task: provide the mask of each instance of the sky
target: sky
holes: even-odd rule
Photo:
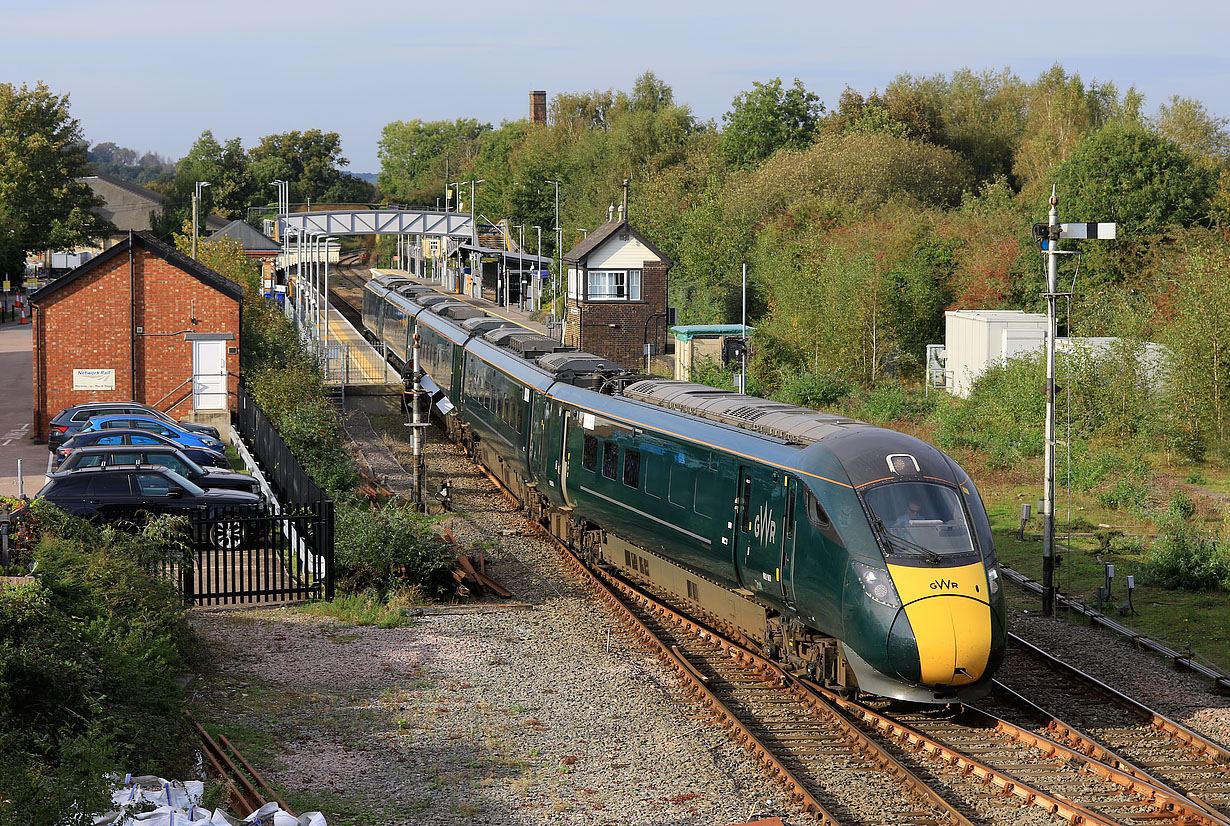
[[[528,117],[529,91],[572,92],[612,88],[630,91],[637,76],[650,69],[701,119],[719,123],[734,97],[757,81],[799,79],[831,109],[847,85],[867,94],[902,74],[927,75],[1008,68],[1028,81],[1057,62],[1083,78],[1141,91],[1148,114],[1175,94],[1201,100],[1213,115],[1230,118],[1230,3],[1173,2],[983,3],[726,2],[487,2],[266,2],[153,0],[0,0],[0,82],[32,85],[41,81],[57,94],[69,94],[71,111],[91,145],[105,141],[178,160],[207,129],[221,142],[238,136],[248,149],[266,135],[313,128],[340,133],[349,172],[379,172],[378,144],[383,126],[396,120],[473,118],[493,124]]]

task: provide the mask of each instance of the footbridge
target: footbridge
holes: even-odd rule
[[[438,237],[473,238],[475,232],[474,217],[469,213],[387,208],[380,209],[297,212],[279,214],[278,221],[284,234],[292,235],[298,233],[310,236],[327,236],[385,234],[416,235]]]

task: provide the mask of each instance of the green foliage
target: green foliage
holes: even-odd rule
[[[1040,357],[1012,359],[1003,364],[993,364],[974,383],[967,399],[947,397],[937,401],[934,415],[938,426],[937,444],[947,450],[961,449],[979,451],[991,468],[1009,468],[1025,460],[1041,456],[1044,448],[1041,423],[1044,418],[1044,395],[1039,391],[1045,384],[1045,369]]]
[[[1153,544],[1144,573],[1145,581],[1168,589],[1201,590],[1219,589],[1230,584],[1230,558],[1217,540],[1202,533],[1193,522],[1194,508],[1190,500],[1180,491],[1172,495],[1170,508],[1162,518],[1165,535]]]
[[[392,198],[416,204],[434,204],[436,198],[443,196],[449,182],[472,179],[473,165],[479,154],[484,137],[493,127],[473,119],[428,122],[415,120],[390,122],[382,130],[378,152],[381,163],[379,182],[381,189]]]
[[[698,363],[693,364],[690,377],[690,381],[719,389],[732,390],[736,389],[734,380],[737,370],[734,366],[724,366],[710,359],[701,359]]]
[[[136,535],[95,527],[66,515],[45,501],[37,500],[30,507],[41,536],[33,551],[40,576],[36,582],[0,590],[0,790],[0,822],[59,823],[68,811],[71,822],[90,823],[89,814],[107,807],[101,774],[123,765],[135,772],[186,777],[194,757],[175,677],[192,649],[183,607],[165,579],[148,569],[153,557],[183,552],[175,520],[156,520]]]
[[[340,136],[335,132],[323,132],[319,128],[264,136],[248,153],[254,186],[258,193],[265,187],[264,196],[269,196],[268,184],[275,180],[289,181],[291,201],[367,204],[375,200],[375,188],[363,181],[340,170],[350,162],[342,155]]]
[[[273,420],[279,433],[301,464],[319,485],[334,495],[354,488],[359,482],[358,471],[351,456],[345,447],[345,437],[337,414],[322,396],[305,399]]]
[[[724,128],[721,152],[732,167],[745,169],[754,167],[782,148],[802,149],[808,146],[816,133],[818,120],[824,109],[818,97],[806,89],[797,77],[791,87],[785,90],[779,77],[766,83],[754,82],[752,90],[739,93],[733,100],[731,110],[723,115]]]
[[[779,400],[800,406],[818,408],[833,406],[849,395],[853,390],[851,383],[833,375],[815,371],[803,371],[789,374],[773,396]]]
[[[1083,141],[1055,171],[1055,177],[1062,188],[1065,214],[1088,217],[1092,220],[1117,222],[1120,236],[1143,236],[1153,234],[1172,226],[1188,226],[1204,218],[1208,213],[1213,181],[1208,169],[1198,164],[1176,144],[1137,125],[1126,125],[1116,122],[1107,125]]]
[[[363,505],[340,507],[337,516],[337,539],[335,555],[339,584],[343,590],[355,594],[371,589],[380,600],[409,585],[418,585],[427,595],[436,596],[444,593],[452,581],[450,571],[456,556],[456,549],[442,541],[430,528],[432,519],[416,512],[410,507],[392,503],[378,509]]]
[[[79,122],[70,116],[68,96],[57,96],[40,82],[32,88],[0,82],[0,228],[0,273],[22,274],[27,252],[70,249],[100,238],[115,227],[91,209],[102,204],[82,178],[91,174],[84,137]]]
[[[1172,416],[1170,431],[1172,444],[1189,458],[1199,458],[1209,437],[1223,442],[1227,437],[1230,409],[1230,279],[1225,278],[1230,266],[1230,240],[1223,233],[1200,233],[1193,236],[1169,279],[1167,294],[1170,316],[1164,330],[1164,340],[1170,349],[1167,395]]]
[[[861,404],[856,414],[858,418],[874,423],[883,424],[901,420],[920,420],[926,417],[933,408],[930,398],[920,391],[912,390],[904,385],[895,383],[879,383],[869,390],[861,400]]]

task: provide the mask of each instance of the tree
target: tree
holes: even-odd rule
[[[734,99],[731,110],[722,116],[726,125],[723,136],[722,151],[730,166],[738,168],[750,168],[761,162],[783,147],[802,149],[808,146],[815,135],[820,115],[825,111],[818,97],[806,89],[797,77],[792,87],[784,90],[780,77],[767,83],[753,82],[753,90],[739,93]]]
[[[172,188],[171,203],[163,212],[168,226],[177,227],[185,217],[190,217],[191,199],[197,182],[206,181],[211,185],[203,189],[202,201],[198,209],[202,226],[206,214],[212,211],[231,218],[245,218],[247,208],[254,193],[254,187],[248,157],[239,138],[234,138],[221,145],[215,138],[207,129],[194,144],[187,155],[179,161]]]
[[[5,83],[0,84],[0,272],[13,275],[22,273],[27,252],[68,249],[99,239],[115,227],[92,210],[102,203],[82,179],[90,174],[86,144],[78,121],[70,116],[68,96],[57,96],[41,83],[32,88]]]
[[[443,195],[447,183],[459,180],[465,175],[474,171],[484,137],[493,127],[473,119],[428,122],[416,120],[391,122],[382,129],[378,152],[381,163],[379,187],[389,197],[419,205],[434,205],[435,199]]]
[[[1121,224],[1119,232],[1138,237],[1155,233],[1169,226],[1188,226],[1207,216],[1212,180],[1210,173],[1175,143],[1140,127],[1113,123],[1086,138],[1055,171],[1055,178],[1063,190],[1064,214],[1087,220],[1112,221]]]
[[[1160,106],[1157,115],[1149,122],[1154,131],[1195,155],[1216,163],[1223,162],[1230,158],[1230,133],[1226,132],[1230,121],[1211,114],[1201,102],[1176,95]]]
[[[270,183],[275,180],[290,181],[291,201],[317,201],[336,200],[328,194],[332,190],[335,195],[369,195],[369,190],[345,179],[345,175],[340,168],[349,165],[348,160],[342,156],[340,137],[337,132],[323,132],[317,128],[302,132],[296,131],[266,136],[249,153],[254,184],[262,200],[267,200]],[[349,202],[352,198],[337,198]]]

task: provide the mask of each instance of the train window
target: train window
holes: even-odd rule
[[[603,445],[602,468],[602,475],[607,478],[613,480],[617,479],[618,467],[619,447],[615,442],[604,441]]]
[[[641,455],[639,450],[631,449],[627,449],[624,454],[623,475],[623,483],[628,486],[634,488],[639,488],[640,484],[640,461]]]
[[[752,482],[750,474],[743,474],[740,500],[741,513],[745,524],[745,530],[751,531],[753,527],[753,517],[751,511],[751,494]]]
[[[819,529],[824,529],[830,527],[831,521],[822,505],[811,490],[807,490],[805,507],[807,518],[813,525]]]
[[[787,539],[792,538],[794,534],[795,502],[797,494],[793,487],[788,487],[784,520],[785,534]]]
[[[598,449],[598,442],[597,438],[591,435],[585,435],[584,438],[582,456],[582,466],[584,469],[592,472],[596,470]]]

